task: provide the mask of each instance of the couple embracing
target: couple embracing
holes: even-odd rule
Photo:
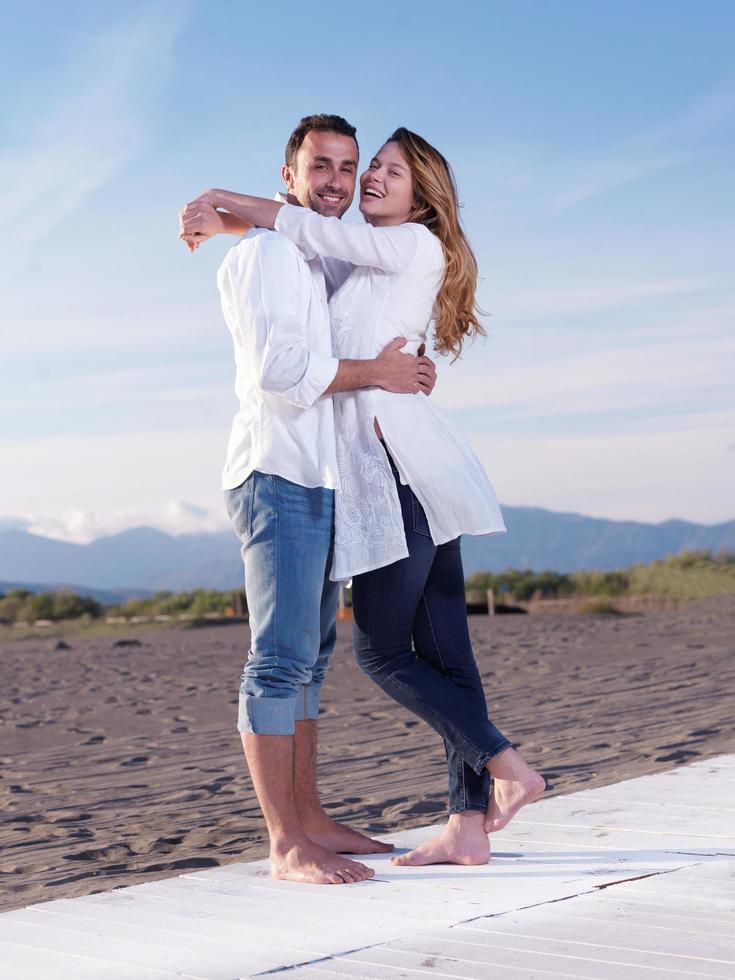
[[[400,866],[437,863],[482,864],[491,856],[488,834],[505,826],[520,807],[542,795],[545,783],[490,720],[468,633],[460,545],[461,534],[494,534],[506,530],[492,486],[468,442],[430,398],[436,378],[433,362],[424,355],[428,328],[433,321],[435,352],[458,356],[466,337],[482,332],[475,302],[477,263],[460,225],[456,187],[448,162],[431,144],[405,128],[398,129],[377,152],[359,179],[362,224],[342,223],[358,183],[358,148],[355,128],[337,115],[304,117],[288,140],[282,174],[288,192],[272,200],[218,190],[207,191],[181,211],[181,236],[192,251],[215,233],[244,235],[228,254],[217,275],[223,312],[233,338],[239,410],[234,419],[223,477],[228,512],[241,541],[252,642],[241,679],[238,724],[246,759],[269,833],[273,877],[322,884],[356,883],[374,875],[369,866],[343,856],[373,854],[393,849],[330,819],[321,807],[316,785],[317,722],[320,690],[335,641],[339,583],[352,579],[354,650],[360,668],[392,698],[424,720],[444,739],[449,777],[449,818],[440,835],[392,861]]]

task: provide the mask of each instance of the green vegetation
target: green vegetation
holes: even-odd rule
[[[126,618],[145,616],[165,615],[174,617],[180,615],[200,617],[210,614],[224,615],[227,608],[232,606],[232,591],[222,592],[212,590],[196,589],[190,592],[173,593],[168,591],[162,591],[148,597],[129,600],[122,604],[106,609],[109,616],[122,616]]]
[[[523,602],[535,598],[595,597],[600,599],[630,595],[653,594],[671,598],[687,600],[709,596],[735,593],[735,554],[723,552],[716,556],[706,551],[685,552],[646,564],[637,564],[623,570],[607,571],[583,571],[567,574],[550,571],[537,572],[510,569],[501,573],[478,572],[468,577],[467,590],[492,589],[497,600],[510,599]]]
[[[585,611],[615,612],[612,598],[635,595],[655,595],[682,600],[735,593],[735,554],[723,553],[715,556],[705,551],[693,551],[616,571],[584,571],[567,574],[550,571],[538,572],[510,569],[500,573],[478,572],[467,578],[467,592],[493,590],[497,601],[527,602],[532,598],[586,598]],[[162,591],[145,598],[129,600],[119,605],[105,607],[93,599],[64,591],[35,594],[22,588],[0,595],[0,623],[50,621],[55,623],[72,621],[88,625],[108,617],[138,618],[171,617],[197,618],[228,615],[233,605],[233,593],[201,589],[178,593]]]
[[[577,606],[577,612],[582,614],[593,615],[622,615],[621,610],[615,606],[613,602],[609,599],[599,597],[583,598]]]
[[[77,620],[92,621],[108,616],[125,618],[165,616],[194,618],[203,617],[209,614],[224,615],[227,608],[232,606],[232,592],[222,592],[200,589],[181,593],[159,592],[150,597],[129,600],[119,605],[106,607],[93,599],[64,591],[34,594],[27,590],[17,589],[0,596],[0,622],[11,623],[21,622],[32,623],[41,620],[55,622]]]
[[[12,623],[20,621],[31,622],[42,620],[57,622],[62,620],[79,619],[84,618],[88,620],[99,618],[103,613],[103,606],[93,599],[65,591],[34,594],[24,588],[9,591],[6,595],[0,594],[0,620]]]
[[[723,552],[715,556],[706,551],[683,552],[676,556],[644,565],[635,565],[630,570],[630,594],[648,594],[653,593],[678,599],[687,600],[735,593],[735,554]]]

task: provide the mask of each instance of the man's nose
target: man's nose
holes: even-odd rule
[[[344,182],[341,174],[334,172],[329,175],[327,186],[327,189],[338,191],[344,190]]]

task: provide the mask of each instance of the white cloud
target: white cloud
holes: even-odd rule
[[[565,188],[558,191],[552,199],[551,210],[556,213],[599,196],[626,184],[665,170],[688,163],[700,156],[708,139],[732,123],[735,106],[735,84],[730,76],[684,110],[673,119],[648,128],[585,158],[583,153],[576,154],[576,161],[570,165],[574,175]]]
[[[726,385],[735,372],[735,340],[724,336],[705,337],[692,330],[687,334],[666,341],[612,344],[571,339],[566,333],[560,336],[551,331],[527,339],[523,345],[515,343],[512,348],[499,343],[469,350],[466,361],[442,369],[434,396],[439,404],[448,410],[477,409],[502,410],[504,416],[522,417],[585,414],[604,411],[659,410],[673,405],[692,412],[701,399]]]
[[[506,283],[494,312],[505,317],[558,317],[609,311],[632,305],[637,311],[648,302],[703,293],[710,285],[701,281],[678,279],[666,280],[589,285],[561,289],[540,287],[535,290],[527,281],[511,290]]]
[[[43,516],[24,520],[24,529],[34,534],[63,541],[84,544],[101,537],[112,535],[134,527],[152,527],[173,535],[217,532],[229,527],[226,516],[221,507],[210,510],[179,500],[170,500],[164,506],[163,510],[156,513],[124,509],[101,513],[74,509],[68,510],[55,517]]]
[[[537,506],[609,518],[657,522],[676,517],[708,524],[733,519],[732,488],[735,483],[735,454],[732,450],[735,413],[701,412],[683,417],[675,414],[620,432],[593,431],[572,434],[535,427],[531,432],[472,433],[469,437],[504,504]],[[226,434],[201,429],[175,434],[160,432],[71,438],[3,446],[3,460],[16,478],[3,494],[3,506],[37,534],[81,542],[144,524],[175,534],[228,528],[219,482]]]
[[[676,517],[710,525],[734,519],[735,454],[729,448],[735,428],[735,413],[725,418],[715,415],[684,419],[673,417],[638,432],[559,435],[545,433],[473,435],[469,438],[492,479],[499,498],[506,504],[534,506],[620,520],[659,522]]]
[[[590,144],[541,145],[534,141],[494,139],[490,156],[477,159],[474,145],[470,144],[462,159],[465,193],[472,195],[471,183],[484,189],[476,208],[496,229],[503,224],[503,240],[527,217],[557,217],[575,206],[594,200],[635,182],[692,163],[718,151],[720,135],[727,131],[735,117],[735,77],[730,75],[668,119],[655,122],[618,140],[605,142],[605,127],[590,132]],[[475,220],[471,212],[467,220]]]
[[[3,276],[12,279],[27,258],[30,247],[47,236],[81,205],[86,196],[107,182],[137,151],[145,135],[146,123],[159,85],[167,74],[172,45],[189,16],[190,3],[183,2],[176,5],[151,4],[117,21],[87,42],[74,67],[69,66],[66,77],[55,78],[50,104],[29,132],[24,145],[13,148],[0,157],[0,212],[13,233],[0,239],[0,266]]]
[[[59,533],[87,534],[87,529],[130,526],[151,519],[155,525],[183,530],[194,526],[197,515],[172,508],[170,501],[185,500],[212,516],[223,511],[220,476],[225,456],[227,432],[220,428],[214,431],[191,426],[182,431],[146,431],[42,438],[3,442],[1,451],[4,470],[14,476],[3,488],[2,503],[4,512],[28,518],[36,527],[52,528],[46,521],[57,521]]]

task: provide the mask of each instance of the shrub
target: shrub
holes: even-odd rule
[[[609,599],[601,598],[588,598],[582,600],[577,607],[577,611],[582,614],[595,615],[623,615],[622,611],[615,606]]]

